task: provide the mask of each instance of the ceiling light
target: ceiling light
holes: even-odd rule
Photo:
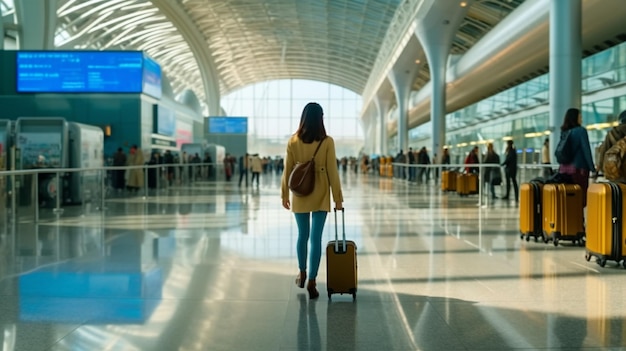
[[[420,64],[421,62],[421,60],[420,59],[416,59],[415,62],[416,64]]]
[[[466,7],[467,6],[467,2],[463,1],[460,3],[461,8],[462,7]]]

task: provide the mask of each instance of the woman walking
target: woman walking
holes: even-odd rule
[[[307,277],[307,258],[309,237],[311,243],[308,281],[307,288],[310,300],[319,296],[316,286],[316,279],[321,259],[322,247],[321,243],[323,230],[327,214],[330,210],[331,188],[336,210],[342,209],[342,192],[337,167],[334,140],[326,134],[323,119],[323,109],[318,103],[309,103],[304,107],[298,129],[289,140],[287,146],[284,172],[282,177],[281,194],[283,207],[294,212],[298,229],[297,252],[299,271],[295,281],[298,287],[303,288]],[[315,155],[315,186],[313,192],[306,196],[290,196],[288,184],[289,176],[297,163],[303,163],[310,160]],[[319,151],[315,152],[319,145]]]

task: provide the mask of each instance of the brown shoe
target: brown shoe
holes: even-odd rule
[[[299,288],[304,288],[304,286],[306,279],[306,272],[304,271],[302,271],[296,276],[295,283]]]
[[[309,294],[309,298],[311,299],[315,299],[319,297],[319,293],[317,289],[316,288],[316,281],[314,280],[309,280],[308,282],[307,289]]]

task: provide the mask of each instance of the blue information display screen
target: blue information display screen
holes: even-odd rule
[[[156,133],[167,136],[174,136],[176,127],[176,119],[175,115],[173,111],[158,104],[157,110]]]
[[[159,64],[144,54],[143,63],[143,84],[142,89],[143,93],[158,98],[162,97],[162,85],[161,68]]]
[[[208,132],[215,134],[247,134],[247,127],[248,117],[209,117],[208,120],[209,129]]]
[[[17,92],[47,93],[140,93],[146,88],[146,93],[156,97],[160,97],[161,70],[157,63],[149,59],[145,60],[143,52],[133,51],[26,51],[17,53]]]

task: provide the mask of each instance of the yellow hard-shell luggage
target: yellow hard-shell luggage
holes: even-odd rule
[[[460,196],[464,196],[472,194],[478,194],[478,177],[476,174],[458,173],[456,179],[456,191]]]
[[[519,217],[520,221],[520,231],[522,240],[525,236],[527,241],[529,241],[531,236],[535,238],[535,242],[538,241],[538,236],[543,238],[542,217],[542,199],[543,183],[536,181],[531,181],[531,182],[521,184],[520,191],[520,206],[519,204],[520,213]]]
[[[453,171],[442,171],[442,191],[456,191],[456,186],[457,172]]]
[[[578,244],[584,246],[583,207],[583,201],[582,190],[580,186],[576,184],[546,184],[543,188],[542,201],[544,241],[547,243],[551,239],[556,247],[560,240],[568,240]]]
[[[331,299],[332,294],[351,294],[354,300],[356,299],[357,289],[357,261],[356,252],[357,248],[355,242],[346,240],[345,229],[345,213],[342,208],[342,240],[339,239],[337,225],[337,211],[335,208],[335,240],[328,242],[326,250],[327,268],[327,286],[328,298]]]
[[[624,260],[623,265],[626,269],[626,245],[624,232],[623,219],[626,215],[626,206],[623,206],[623,194],[626,190],[626,185],[610,182],[603,182],[590,185],[587,195],[587,219],[586,252],[585,257],[588,261],[593,257],[597,258],[596,262],[604,268],[607,260],[613,260],[619,262]]]

